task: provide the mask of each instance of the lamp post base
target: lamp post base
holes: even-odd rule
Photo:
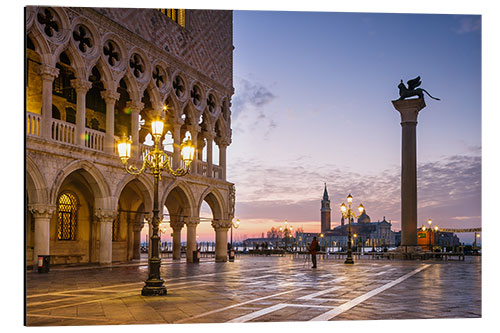
[[[352,258],[353,257],[347,257],[344,263],[345,264],[354,264],[354,262]]]
[[[163,296],[167,295],[167,290],[165,286],[163,284],[163,280],[158,280],[154,281],[150,280],[145,281],[146,285],[142,288],[141,295],[144,296]]]

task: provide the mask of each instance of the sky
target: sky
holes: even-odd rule
[[[392,222],[394,230],[400,230],[400,191],[401,135],[400,117],[390,101],[399,98],[397,85],[420,75],[423,87],[441,102],[425,97],[427,106],[419,114],[417,130],[418,188],[418,225],[423,225],[430,217],[439,227],[468,228],[481,226],[481,15],[376,14],[362,13],[252,11],[234,11],[233,20],[235,93],[232,100],[232,143],[228,149],[228,180],[236,184],[236,217],[242,221],[235,238],[258,237],[273,226],[278,227],[286,221],[309,232],[320,232],[320,202],[326,181],[332,208],[332,228],[340,222],[340,205],[351,192],[355,206],[362,202],[373,222],[384,218]],[[463,240],[473,239],[471,234],[460,234]]]

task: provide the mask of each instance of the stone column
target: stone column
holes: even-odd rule
[[[152,251],[151,246],[152,245],[151,238],[153,234],[153,229],[152,220],[153,222],[152,214],[149,214],[144,217],[148,224],[147,245],[148,243],[148,258],[151,258]]]
[[[172,259],[175,260],[180,260],[181,258],[181,231],[184,224],[182,221],[172,221],[171,220],[170,225],[173,231],[172,243]]]
[[[173,146],[173,163],[172,168],[175,170],[179,168],[180,166],[181,156],[180,144],[181,146],[182,141],[180,132],[181,126],[180,124],[173,124],[172,126]]]
[[[227,262],[227,233],[230,227],[231,221],[213,220],[212,222],[212,226],[215,230],[216,234],[215,249],[215,262]]]
[[[92,83],[86,80],[82,79],[75,79],[70,81],[72,86],[76,91],[77,95],[76,106],[76,123],[75,144],[84,148],[85,144],[85,134],[86,112],[86,94],[88,90],[92,87]]]
[[[116,92],[110,90],[106,90],[101,92],[101,97],[105,100],[106,106],[106,130],[104,143],[105,147],[105,151],[109,154],[113,154],[115,152],[114,125],[115,102],[119,99],[120,94]]]
[[[140,112],[144,107],[144,103],[137,101],[128,101],[125,106],[131,110],[131,135],[132,139],[131,152],[131,156],[134,158],[139,158],[140,153],[139,140],[139,116]]]
[[[197,126],[187,126],[187,130],[189,131],[191,135],[191,139],[196,149],[193,162],[191,164],[191,173],[195,174],[199,174],[198,167],[198,160],[201,160],[201,157],[198,155],[202,153],[198,144],[198,133],[200,129],[200,126],[195,125]]]
[[[141,255],[140,248],[140,234],[142,229],[144,225],[143,223],[133,223],[133,247],[132,258],[135,259],[140,259],[140,253]]]
[[[212,133],[206,133],[205,137],[207,142],[207,177],[213,178],[213,146],[214,134]]]
[[[229,140],[223,139],[219,139],[215,141],[219,148],[219,165],[222,171],[221,179],[226,181],[226,152],[227,148],[230,143]]]
[[[401,116],[402,136],[402,163],[401,186],[401,246],[405,248],[409,246],[413,247],[417,246],[417,178],[416,131],[418,112],[426,106],[423,98],[418,99],[400,100],[392,101],[394,108],[399,111]]]
[[[187,262],[193,262],[193,251],[197,250],[196,231],[197,226],[200,222],[200,218],[191,218],[186,221],[187,231],[187,243],[186,254]]]
[[[50,255],[50,221],[57,207],[53,206],[40,204],[34,204],[29,206],[29,210],[30,210],[34,218],[35,229],[34,234],[34,260],[33,265],[36,270],[38,263],[38,255]]]
[[[100,225],[99,250],[99,263],[102,265],[111,265],[112,261],[112,229],[113,221],[117,216],[117,211],[98,210],[95,214]]]
[[[41,77],[42,81],[42,100],[41,121],[40,128],[41,130],[40,135],[47,139],[51,139],[52,112],[52,85],[54,80],[59,74],[59,69],[46,65],[41,65],[39,68],[38,73]]]

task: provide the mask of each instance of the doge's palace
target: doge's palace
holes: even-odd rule
[[[40,7],[30,6],[26,8],[26,235],[27,266],[36,264],[38,255],[51,255],[51,263],[96,263],[107,265],[115,261],[127,261],[140,258],[140,233],[145,221],[150,221],[153,204],[153,179],[150,173],[134,176],[127,174],[117,154],[117,143],[123,136],[132,140],[132,163],[140,165],[145,154],[152,149],[150,122],[160,116],[165,122],[162,146],[174,168],[181,167],[180,146],[184,139],[191,138],[197,149],[189,175],[177,179],[165,172],[160,183],[159,196],[161,209],[173,230],[173,259],[180,259],[180,232],[187,227],[187,260],[192,261],[192,251],[196,249],[196,229],[200,221],[200,207],[204,201],[210,206],[213,216],[212,224],[216,238],[216,261],[227,261],[227,233],[234,215],[234,185],[226,180],[226,151],[231,142],[231,98],[234,91],[232,77],[232,11],[211,10],[89,8]]]

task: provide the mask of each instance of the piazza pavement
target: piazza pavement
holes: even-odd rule
[[[48,274],[39,274],[30,270],[26,275],[26,325],[31,326],[101,325],[187,323],[199,323],[360,320],[444,318],[481,318],[481,257],[466,257],[464,261],[427,260],[423,261],[358,259],[354,265],[345,265],[341,259],[319,258],[317,269],[311,269],[311,262],[303,256],[259,256],[241,255],[234,262],[218,263],[206,257],[198,264],[163,259],[161,271],[167,287],[167,297],[143,297],[140,293],[148,272],[147,260],[143,259],[134,263],[116,264],[107,268],[93,266],[83,267],[52,267]]]

